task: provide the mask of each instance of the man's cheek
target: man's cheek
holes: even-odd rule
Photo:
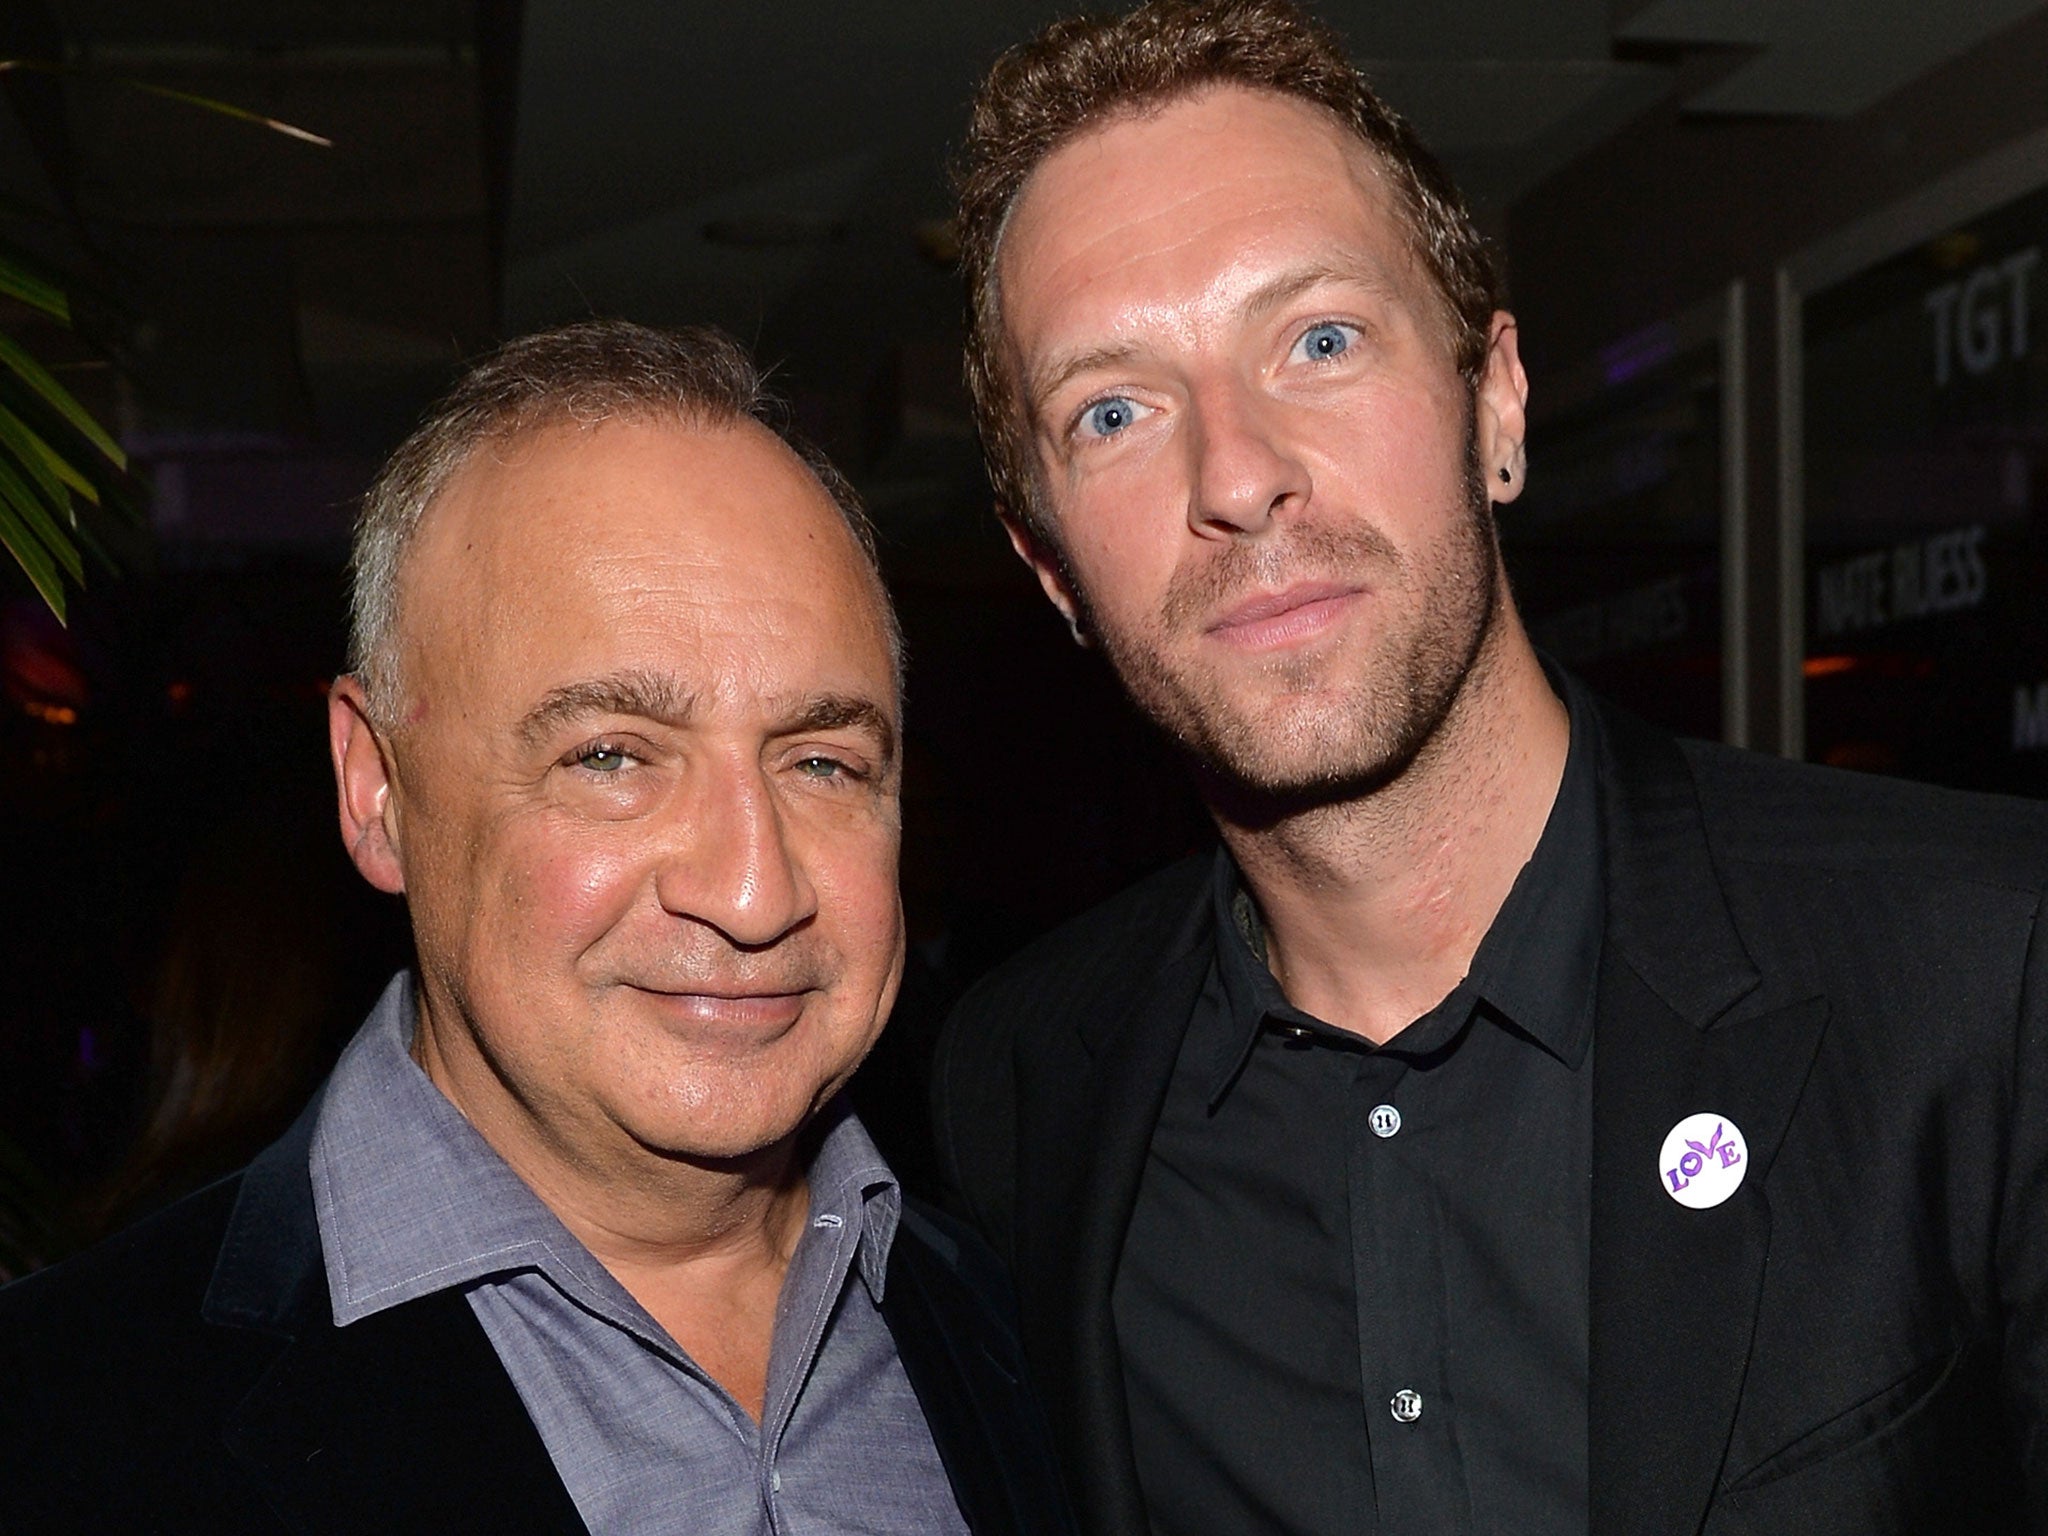
[[[1323,434],[1324,479],[1333,487],[1362,481],[1361,490],[1378,484],[1398,501],[1402,494],[1440,489],[1453,476],[1462,477],[1466,434],[1448,427],[1461,416],[1455,400],[1439,400],[1432,394],[1417,396],[1389,393],[1370,400],[1365,409],[1338,422],[1335,430]]]
[[[898,881],[901,841],[900,810],[894,802],[876,802],[838,816],[813,818],[791,841],[790,853],[813,890],[819,905],[843,931],[872,933],[886,930],[898,906]]]
[[[511,849],[499,880],[505,918],[525,923],[534,934],[547,934],[580,950],[615,925],[629,908],[640,881],[638,868],[624,850],[611,845],[613,840],[593,837],[565,842],[557,841]]]

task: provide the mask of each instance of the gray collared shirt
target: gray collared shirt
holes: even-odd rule
[[[851,1112],[835,1107],[809,1166],[810,1219],[785,1278],[775,1317],[764,1414],[759,1424],[688,1356],[478,1134],[409,1057],[414,1011],[409,975],[396,977],[338,1064],[321,1106],[309,1163],[336,1326],[450,1287],[461,1287],[514,1384],[584,1522],[594,1533],[962,1533],[967,1528],[879,1307],[902,1199],[897,1183]]]

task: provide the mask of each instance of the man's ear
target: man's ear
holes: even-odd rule
[[[330,751],[336,780],[340,828],[344,844],[360,873],[377,889],[396,895],[405,889],[391,771],[386,744],[373,724],[366,694],[358,679],[346,675],[336,678],[328,694]]]
[[[1526,474],[1526,411],[1529,385],[1518,351],[1518,329],[1512,314],[1498,310],[1492,317],[1488,350],[1475,391],[1475,446],[1479,466],[1492,501],[1498,505],[1516,500],[1524,489]]]
[[[1076,643],[1085,647],[1093,644],[1081,620],[1081,608],[1072,589],[1064,564],[1043,537],[1006,506],[998,506],[998,514],[1015,552],[1033,571],[1046,595],[1066,620]]]

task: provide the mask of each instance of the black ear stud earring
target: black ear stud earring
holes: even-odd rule
[[[1509,483],[1512,479],[1512,474],[1508,467],[1503,465],[1498,468],[1498,476],[1502,483]]]

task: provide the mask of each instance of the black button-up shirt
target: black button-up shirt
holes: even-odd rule
[[[1604,911],[1604,876],[1592,760],[1597,720],[1575,711],[1566,768],[1544,832],[1457,988],[1380,1048],[1291,1007],[1266,965],[1260,921],[1231,861],[1219,852],[1214,892],[1216,956],[1187,1033],[1151,1146],[1113,1294],[1138,1469],[1154,1531],[1169,1536],[1228,1536],[1232,1533],[1581,1533],[1586,1529],[1591,1042]]]

